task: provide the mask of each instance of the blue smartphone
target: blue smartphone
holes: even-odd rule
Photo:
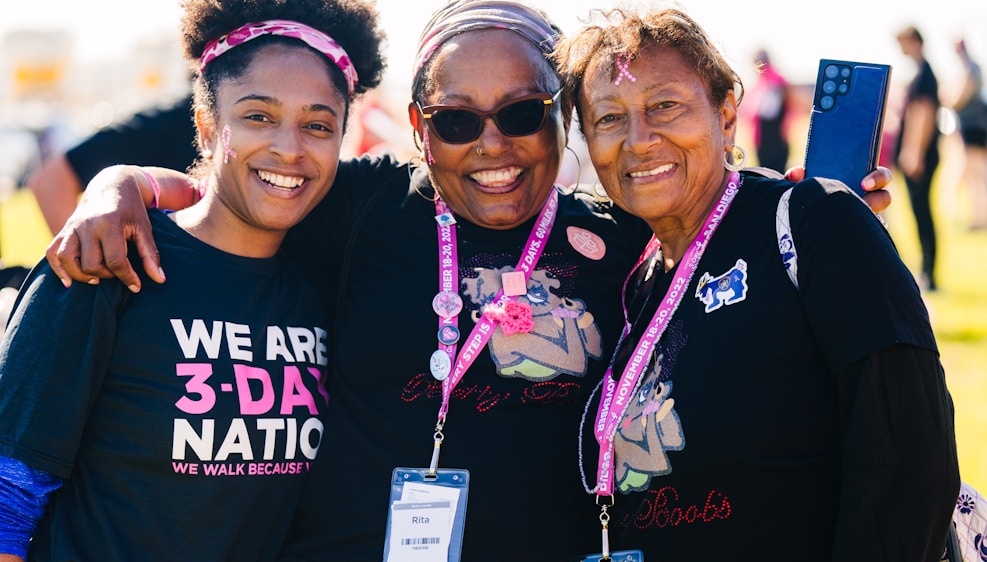
[[[840,180],[859,195],[865,194],[860,185],[863,178],[877,167],[892,69],[890,65],[822,59],[819,66],[813,99],[805,158],[806,177],[824,177]]]

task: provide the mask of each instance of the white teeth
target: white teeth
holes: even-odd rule
[[[277,187],[289,189],[293,189],[298,187],[304,183],[305,179],[306,178],[298,177],[285,176],[268,172],[262,170],[258,170],[257,173],[260,179]]]
[[[643,177],[660,174],[666,172],[670,170],[674,167],[674,164],[667,164],[651,170],[639,172],[631,172],[629,175],[632,177]]]
[[[522,169],[518,167],[504,168],[506,169],[482,171],[473,173],[469,177],[478,183],[482,185],[491,187],[501,185],[507,185],[511,183],[522,173]]]

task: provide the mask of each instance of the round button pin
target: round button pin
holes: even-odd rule
[[[463,302],[458,293],[451,291],[442,291],[435,295],[432,302],[432,307],[436,314],[444,318],[452,318],[458,315],[463,310]]]
[[[439,342],[445,345],[452,345],[458,342],[461,335],[459,329],[454,326],[443,326],[438,330],[437,337]]]
[[[449,375],[451,371],[451,360],[448,354],[442,350],[435,350],[431,356],[430,361],[430,371],[432,375],[436,380],[441,381],[445,380]]]

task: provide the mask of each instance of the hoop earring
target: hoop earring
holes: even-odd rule
[[[593,198],[597,203],[607,205],[613,202],[603,187],[601,181],[600,183],[598,179],[594,184],[592,188],[592,194]]]
[[[724,153],[724,167],[730,171],[740,171],[746,163],[747,157],[746,151],[738,145],[733,145],[730,150]],[[739,162],[737,162],[738,154],[739,152]]]
[[[438,193],[436,192],[434,197],[430,198],[424,195],[420,189],[418,183],[415,182],[412,175],[412,168],[415,167],[424,168],[424,164],[423,164],[420,156],[413,156],[410,160],[407,166],[409,181],[415,191],[425,200],[433,203],[439,199]],[[412,165],[417,163],[417,167]]]
[[[570,146],[566,145],[565,149],[569,151],[576,160],[577,166],[577,175],[576,182],[570,186],[569,190],[564,190],[560,184],[556,184],[556,188],[559,193],[563,195],[571,195],[577,191],[581,181],[582,166],[578,155]]]

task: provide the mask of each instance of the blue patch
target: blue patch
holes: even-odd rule
[[[724,274],[714,278],[707,272],[702,275],[697,286],[696,297],[705,305],[705,312],[709,313],[726,305],[730,305],[745,300],[748,288],[747,281],[747,263],[742,259],[738,259],[734,267]]]

